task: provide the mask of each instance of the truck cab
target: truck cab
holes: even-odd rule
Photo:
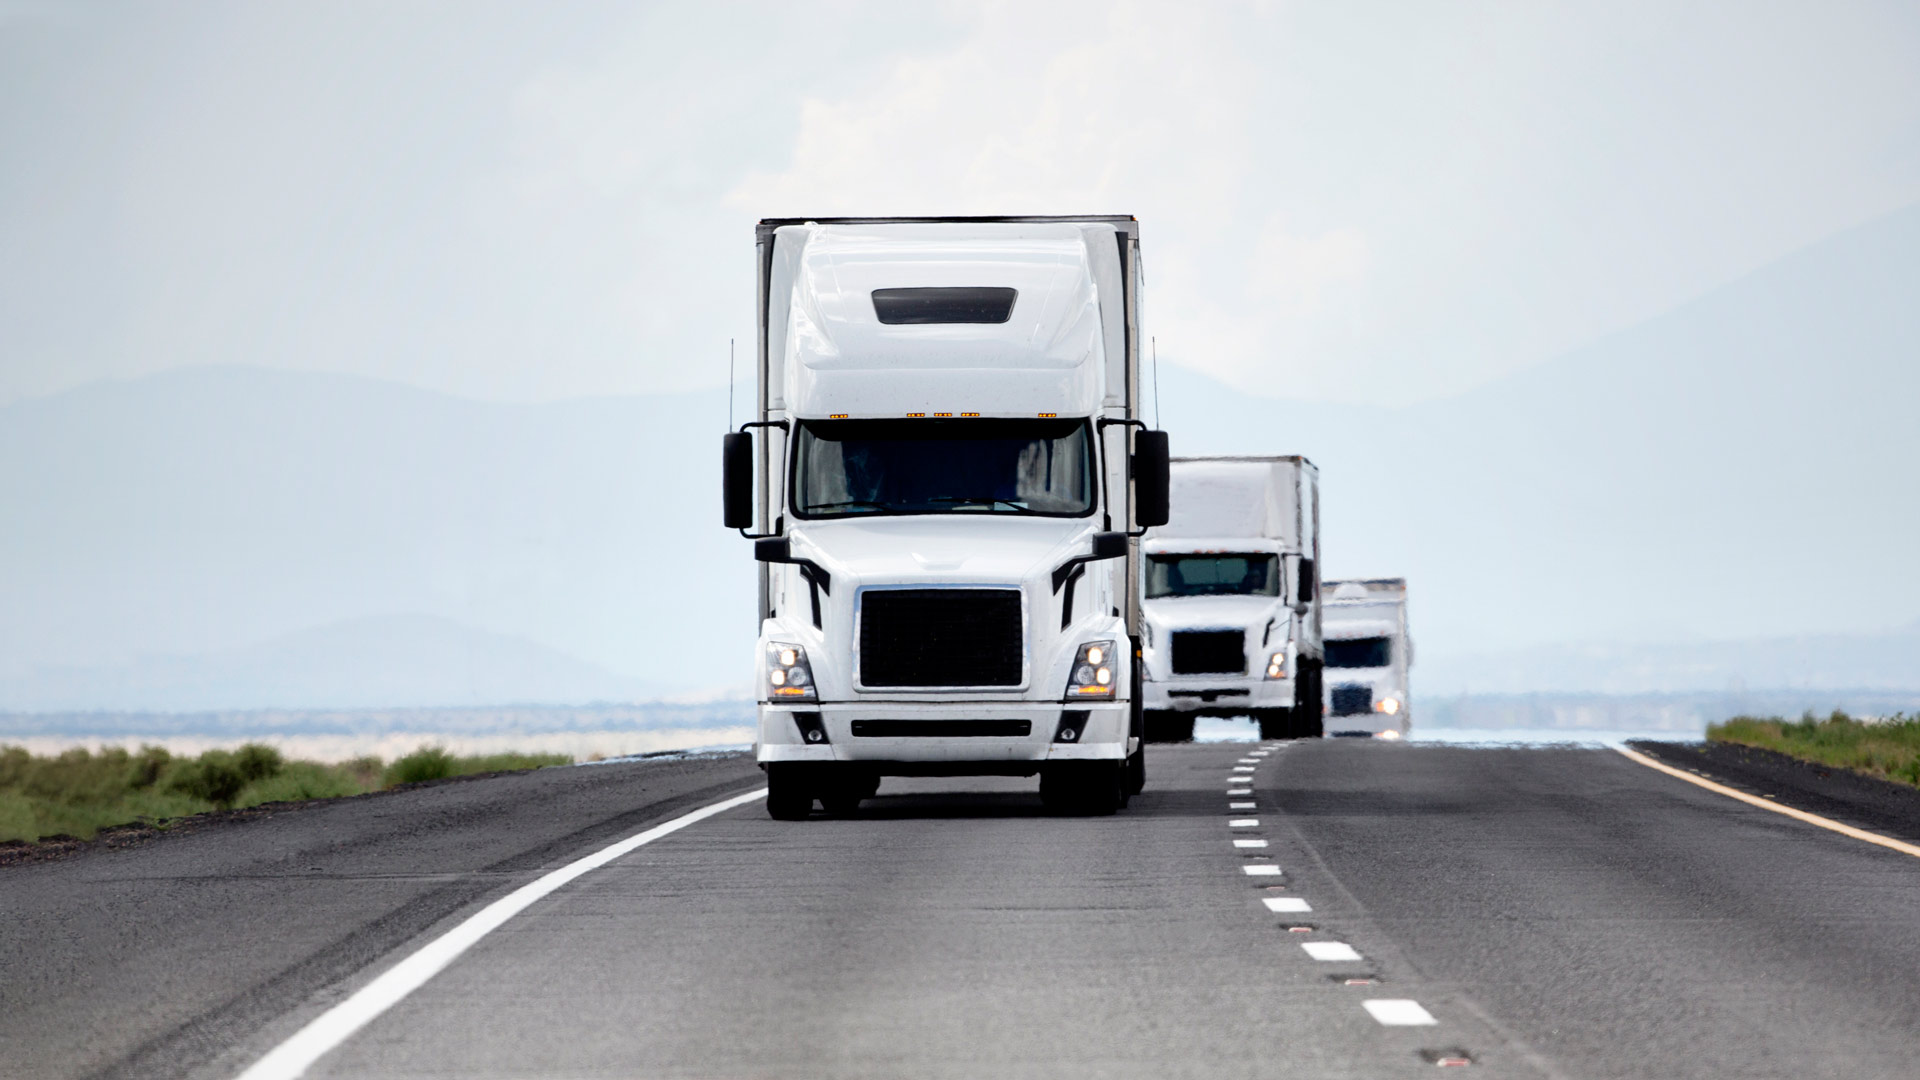
[[[855,809],[888,775],[1039,775],[1042,798],[1054,808],[1110,814],[1145,782],[1138,689],[1140,533],[1166,517],[1166,442],[1139,421],[1139,227],[1131,217],[767,220],[758,229],[760,326],[757,419],[726,439],[726,523],[754,539],[759,572],[757,759],[768,776],[770,815],[788,820]]]
[[[1407,629],[1407,585],[1403,577],[1326,581],[1325,613],[1326,723],[1328,735],[1404,738],[1412,728],[1409,670],[1413,662],[1413,644]]]
[[[1146,616],[1144,660],[1146,728],[1149,741],[1191,740],[1197,717],[1252,717],[1265,739],[1317,737],[1321,732],[1319,676],[1322,657],[1318,579],[1318,469],[1302,456],[1180,458],[1171,462],[1169,522],[1148,532],[1143,587]]]

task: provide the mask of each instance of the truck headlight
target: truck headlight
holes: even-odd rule
[[[1273,653],[1266,668],[1265,678],[1269,680],[1280,679],[1286,677],[1286,653],[1282,651]]]
[[[797,701],[813,701],[817,699],[813,677],[803,647],[793,643],[773,642],[768,644],[768,696],[770,700]]]
[[[1079,649],[1065,693],[1066,699],[1104,698],[1111,699],[1114,695],[1113,641],[1098,641],[1084,644]]]
[[[1390,715],[1396,715],[1400,708],[1400,703],[1395,697],[1384,697],[1375,703],[1374,707],[1376,711]]]

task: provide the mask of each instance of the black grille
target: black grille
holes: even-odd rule
[[[1031,721],[1026,719],[941,719],[919,720],[897,719],[852,720],[851,733],[856,737],[1023,737],[1031,734]]]
[[[1331,695],[1332,711],[1333,715],[1342,716],[1369,713],[1372,709],[1372,687],[1367,685],[1340,685],[1333,688]]]
[[[1023,634],[1020,591],[1011,589],[876,589],[863,593],[860,618],[860,682],[863,687],[1020,686],[1023,673]]]
[[[1245,673],[1244,630],[1226,631],[1176,631],[1171,636],[1171,662],[1173,674]]]

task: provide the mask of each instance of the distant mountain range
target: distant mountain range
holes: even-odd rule
[[[717,459],[727,391],[515,405],[476,402],[358,377],[201,367],[0,406],[0,710],[458,705],[486,701],[565,704],[746,686],[755,631],[749,549],[720,526]],[[1175,453],[1306,453],[1321,465],[1327,575],[1409,577],[1419,687],[1619,692],[1674,687],[1920,686],[1912,629],[1869,641],[1866,628],[1909,625],[1920,613],[1920,485],[1909,472],[1920,457],[1920,207],[1833,238],[1630,331],[1452,399],[1389,410],[1258,398],[1167,362],[1158,390]]]

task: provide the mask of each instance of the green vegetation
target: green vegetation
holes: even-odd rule
[[[37,757],[20,747],[0,746],[0,841],[33,840],[62,835],[90,838],[101,828],[134,823],[158,824],[174,818],[217,809],[238,809],[269,803],[350,796],[416,782],[483,773],[522,770],[572,762],[568,756],[549,754],[501,754],[461,757],[436,746],[425,746],[388,764],[373,756],[337,764],[286,760],[276,749],[262,744],[247,744],[235,750],[211,750],[194,757],[175,757],[161,747],[147,746],[134,753],[117,747],[96,754],[80,748],[50,757]]]
[[[1739,717],[1708,727],[1707,738],[1712,741],[1744,745],[1780,752],[1803,760],[1846,769],[1920,787],[1920,717],[1908,717],[1903,714],[1875,722],[1861,722],[1837,710],[1823,720],[1809,713],[1797,722],[1776,718]]]

